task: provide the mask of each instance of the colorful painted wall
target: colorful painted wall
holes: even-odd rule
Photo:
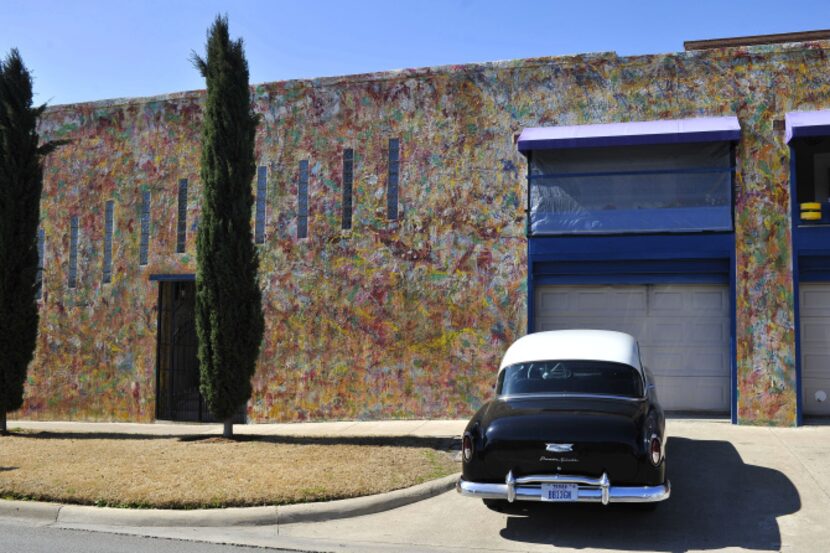
[[[467,416],[490,392],[502,351],[526,330],[525,162],[514,146],[514,137],[523,127],[737,114],[744,132],[737,151],[738,174],[736,191],[738,415],[741,422],[794,425],[796,399],[788,155],[782,131],[772,125],[789,110],[830,108],[826,42],[621,58],[611,53],[426,69],[255,86],[255,107],[262,115],[257,145],[259,163],[268,167],[267,239],[260,251],[267,328],[248,413],[253,422],[354,418]],[[38,352],[29,377],[23,417],[148,421],[154,418],[156,332],[158,289],[150,274],[195,273],[195,233],[199,217],[199,132],[203,92],[162,97],[51,107],[41,127],[47,137],[73,140],[47,161],[42,223],[46,234],[44,291]],[[401,139],[400,218],[396,223],[386,220],[387,143],[390,138]],[[355,149],[353,230],[340,230],[342,151]],[[309,239],[296,239],[298,162],[309,159]],[[112,284],[102,284],[104,203],[116,201]],[[175,254],[177,182],[189,178],[187,253]],[[152,192],[150,264],[139,266],[141,192]],[[79,283],[76,289],[67,288],[71,216],[79,216]]]

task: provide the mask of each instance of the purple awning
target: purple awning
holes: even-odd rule
[[[723,117],[705,117],[685,119],[564,126],[529,128],[523,130],[518,140],[518,150],[523,153],[533,150],[657,144],[726,141],[739,141],[741,132],[738,119],[734,115]]]
[[[830,136],[830,110],[823,110],[819,111],[813,111],[791,112],[785,114],[786,144],[795,138],[823,136]]]

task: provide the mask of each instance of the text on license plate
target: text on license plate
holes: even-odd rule
[[[554,483],[552,484],[542,484],[541,489],[541,501],[562,502],[578,501],[578,484],[568,484]]]

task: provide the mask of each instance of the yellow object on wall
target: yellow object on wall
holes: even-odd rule
[[[821,203],[817,202],[805,202],[800,204],[801,211],[800,218],[803,221],[817,221],[821,220],[822,216],[821,211]]]

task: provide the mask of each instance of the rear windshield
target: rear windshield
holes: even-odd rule
[[[575,361],[542,361],[515,364],[507,367],[499,374],[496,393],[502,395],[551,393],[574,394],[609,395],[638,398],[643,396],[642,378],[636,369],[625,364],[597,361],[573,360]]]

